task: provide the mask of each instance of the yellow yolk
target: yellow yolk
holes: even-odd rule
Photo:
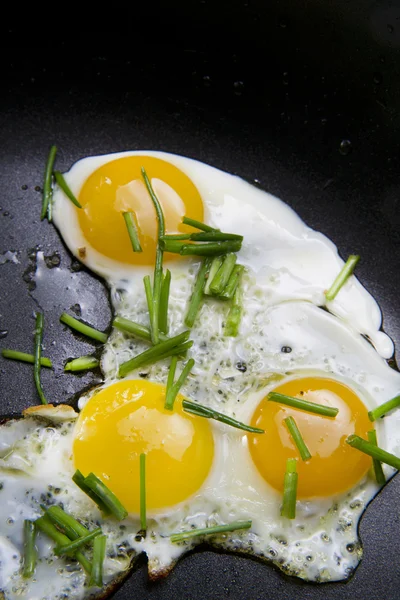
[[[198,190],[189,178],[175,166],[161,159],[143,155],[123,157],[107,163],[91,174],[84,184],[78,197],[83,209],[77,209],[79,224],[87,243],[100,253],[110,258],[123,263],[150,265],[154,265],[157,236],[157,221],[154,207],[142,177],[141,168],[144,167],[164,212],[166,234],[180,233],[194,230],[181,224],[183,216],[189,216],[194,219],[204,221],[203,204]],[[143,251],[139,253],[133,251],[123,215],[124,212],[133,212],[139,235],[139,240]],[[176,259],[176,255],[165,254],[164,261]]]
[[[282,491],[287,458],[298,458],[297,466],[298,476],[298,497],[327,496],[342,492],[356,485],[371,466],[371,459],[346,443],[347,436],[353,433],[365,438],[371,426],[366,408],[363,403],[350,388],[334,380],[310,377],[292,380],[277,387],[274,391],[287,395],[306,399],[313,402],[339,408],[336,418],[323,417],[263,399],[257,408],[252,418],[251,425],[264,429],[266,434],[249,436],[249,446],[253,460],[264,479],[276,489]],[[312,457],[309,461],[303,461],[284,421],[287,416],[293,416]]]
[[[164,409],[165,387],[154,383],[138,380],[129,380],[119,382],[103,389],[91,398],[81,412],[77,424],[73,449],[75,468],[80,470],[86,477],[92,471],[110,488],[129,512],[138,513],[140,506],[140,471],[139,458],[141,453],[146,453],[146,505],[149,510],[172,506],[188,498],[201,487],[209,472],[213,460],[214,446],[212,432],[207,420],[194,417],[184,413],[181,405],[182,397],[178,396],[173,411]]]

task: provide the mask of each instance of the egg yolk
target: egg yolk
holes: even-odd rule
[[[173,506],[189,497],[201,487],[209,472],[213,460],[214,446],[212,432],[207,420],[193,417],[182,410],[182,397],[178,396],[175,402],[173,411],[164,409],[165,387],[151,382],[136,380],[126,380],[106,387],[92,397],[81,411],[76,428],[73,449],[75,467],[86,476],[91,472],[95,473],[113,492],[129,512],[138,513],[140,508],[140,453],[146,453],[146,506],[148,510]]]
[[[371,458],[346,444],[346,438],[353,433],[367,439],[367,433],[371,426],[366,407],[356,394],[346,385],[330,379],[310,377],[291,380],[274,389],[275,392],[308,400],[312,402],[339,408],[339,412],[335,418],[321,416],[262,399],[252,418],[251,424],[265,430],[265,434],[249,436],[249,448],[256,467],[265,480],[277,490],[282,491],[287,458],[298,458],[297,466],[298,478],[298,497],[329,496],[342,492],[356,485],[371,466]],[[287,416],[293,417],[311,454],[311,459],[303,461],[284,421]]]
[[[90,175],[83,185],[78,198],[83,209],[77,209],[80,228],[89,245],[103,255],[122,263],[150,265],[154,264],[158,229],[155,209],[143,180],[140,168],[144,167],[164,212],[166,234],[181,233],[194,230],[181,224],[184,215],[203,222],[203,204],[198,190],[189,178],[175,166],[163,160],[149,156],[135,155],[117,159],[103,165]],[[132,212],[137,226],[142,252],[133,252],[131,243],[123,216],[123,212]],[[164,260],[169,261],[177,256],[166,254]]]

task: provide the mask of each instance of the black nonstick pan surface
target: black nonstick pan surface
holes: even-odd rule
[[[328,235],[337,245],[343,257],[356,252],[363,258],[357,270],[360,280],[381,304],[386,332],[400,345],[398,253],[400,214],[400,2],[348,0],[321,3],[313,0],[228,2],[170,1],[167,6],[154,4],[104,20],[95,27],[65,24],[47,41],[33,29],[29,34],[10,28],[2,37],[0,115],[0,346],[30,351],[32,347],[33,315],[39,306],[45,313],[45,353],[61,366],[67,358],[92,352],[92,344],[65,332],[58,319],[61,311],[79,303],[83,318],[102,330],[109,325],[111,316],[106,289],[102,282],[76,263],[63,245],[55,229],[39,219],[44,166],[51,143],[59,147],[57,167],[65,171],[80,157],[124,150],[151,149],[186,155],[243,177],[288,202],[310,226]],[[395,477],[368,508],[359,528],[365,556],[349,583],[313,585],[287,578],[271,567],[240,556],[216,553],[205,547],[184,558],[167,579],[150,585],[147,580],[145,559],[139,560],[136,571],[114,597],[119,600],[131,598],[205,600],[307,599],[318,600],[400,598],[400,478]],[[1,386],[0,413],[10,416],[37,402],[31,367],[1,360],[0,367]],[[61,369],[41,375],[47,395],[54,402],[67,402],[74,394],[99,380],[99,374],[63,375]],[[46,257],[42,280],[33,279],[40,249]]]

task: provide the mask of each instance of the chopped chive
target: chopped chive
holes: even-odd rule
[[[36,361],[34,355],[30,354],[9,349],[3,349],[1,353],[3,357],[8,359],[15,360],[32,364]],[[40,360],[40,365],[43,367],[52,368],[52,362],[49,358],[41,357]]]
[[[112,491],[93,473],[90,473],[85,479],[85,485],[91,489],[102,501],[109,509],[116,519],[120,521],[127,517],[128,512]]]
[[[213,294],[219,296],[222,292],[226,286],[228,282],[233,270],[236,263],[237,258],[236,254],[230,253],[226,255],[224,260],[218,271],[210,285],[210,289]]]
[[[206,418],[210,418],[231,426],[235,428],[243,430],[252,433],[260,434],[264,434],[266,432],[261,429],[247,425],[232,418],[207,407],[201,405],[197,403],[192,402],[188,400],[183,400],[182,405],[183,409],[187,412],[194,415]]]
[[[200,230],[207,232],[217,231],[219,231],[214,228],[199,221],[192,219],[188,217],[184,216],[182,222],[184,224],[189,225]]]
[[[240,282],[241,277],[244,270],[244,265],[235,265],[233,269],[230,277],[228,282],[223,290],[219,295],[219,297],[228,300],[232,299],[234,296],[237,288]]]
[[[168,374],[166,390],[166,397],[168,396],[168,392],[172,387],[174,383],[176,368],[178,360],[178,356],[174,356],[171,358],[171,362]]]
[[[238,335],[243,310],[242,305],[242,292],[241,287],[238,283],[233,297],[231,306],[228,313],[225,325],[224,332],[224,336],[235,337]]]
[[[103,343],[107,341],[108,337],[106,333],[97,330],[91,326],[87,325],[71,316],[66,313],[63,313],[60,318],[60,321],[74,330],[88,337]]]
[[[267,396],[267,400],[280,403],[289,406],[312,413],[334,418],[339,413],[338,408],[321,405],[307,400],[285,395],[275,392],[270,392]]]
[[[79,202],[68,185],[64,177],[61,172],[57,171],[54,171],[54,176],[57,183],[62,190],[75,206],[79,208],[83,208]]]
[[[186,531],[178,533],[172,534],[170,537],[170,542],[175,543],[180,542],[190,538],[205,535],[214,535],[220,533],[230,532],[238,530],[249,529],[252,525],[252,520],[246,521],[238,521],[228,524],[204,528],[202,529],[193,529]]]
[[[389,465],[396,469],[396,470],[400,470],[400,459],[394,455],[386,451],[356,435],[352,434],[345,440],[349,445],[379,461]]]
[[[83,356],[78,358],[71,360],[64,365],[64,371],[68,372],[74,372],[93,369],[99,367],[99,361],[97,358],[90,356]]]
[[[22,574],[24,578],[30,578],[33,574],[35,570],[37,557],[37,552],[35,544],[36,536],[36,530],[35,523],[29,520],[24,520],[23,532],[24,544],[23,565],[23,569]]]
[[[57,556],[73,552],[85,545],[91,541],[96,537],[102,533],[102,528],[98,527],[84,536],[77,538],[73,541],[66,545],[62,546],[57,546],[54,551]]]
[[[72,540],[85,536],[89,533],[88,529],[73,517],[64,511],[60,506],[56,505],[51,505],[46,511],[46,516],[60,529]]]
[[[174,403],[177,395],[189,375],[191,370],[195,363],[194,359],[189,359],[181,373],[178,379],[173,385],[167,386],[167,390],[165,403],[164,408],[168,410],[173,410]]]
[[[298,482],[297,463],[296,459],[288,458],[286,464],[286,472],[284,478],[283,501],[281,509],[281,516],[285,517],[289,519],[294,519],[296,515],[297,486]]]
[[[140,455],[140,514],[141,530],[145,532],[147,528],[146,509],[146,454],[142,453]]]
[[[75,484],[88,496],[93,500],[98,507],[100,511],[107,515],[110,513],[108,506],[98,497],[96,493],[92,491],[92,489],[87,486],[85,482],[85,478],[82,473],[78,470],[76,470],[72,478]]]
[[[55,541],[58,546],[66,545],[70,543],[70,539],[65,535],[58,530],[54,525],[47,515],[38,518],[35,522],[35,526],[43,533],[48,537],[54,541]],[[78,560],[87,573],[91,574],[92,566],[88,559],[79,551],[72,554],[72,557]]]
[[[57,150],[56,146],[53,145],[50,150],[47,161],[45,171],[43,190],[43,195],[41,215],[41,221],[45,218],[49,210],[50,214],[49,217],[49,221],[51,221],[51,208],[53,191],[52,188],[52,178],[53,168],[55,160]]]
[[[193,346],[193,342],[194,341],[190,340],[164,352],[159,356],[157,358],[155,362],[157,362],[173,356],[178,356],[183,358],[186,357],[187,351]],[[149,364],[148,362],[144,364]]]
[[[151,332],[153,345],[159,343],[159,309],[161,288],[163,272],[163,248],[160,239],[165,233],[165,222],[162,208],[149,180],[144,167],[142,167],[141,170],[143,179],[156,211],[158,227],[158,236],[153,282],[153,310],[151,314]]]
[[[90,579],[89,582],[89,586],[103,587],[103,565],[105,557],[106,549],[106,535],[100,535],[94,539],[93,548],[93,561]]]
[[[42,341],[43,330],[44,318],[42,313],[37,313],[36,316],[35,341],[34,368],[34,379],[37,391],[42,404],[48,404],[43,392],[40,376]]]
[[[145,275],[143,279],[144,286],[145,290],[146,300],[149,314],[150,326],[153,321],[153,312],[154,308],[153,303],[153,292],[149,275]],[[153,338],[151,330],[151,326],[150,328],[150,340],[153,344]]]
[[[123,216],[127,229],[131,243],[133,251],[138,253],[142,252],[142,248],[140,244],[137,227],[135,221],[133,212],[122,212]]]
[[[211,256],[222,255],[231,252],[236,252],[240,250],[242,242],[233,240],[235,241],[221,242],[215,242],[193,243],[187,244],[183,242],[175,241],[165,241],[161,243],[166,252],[176,253],[185,256],[193,255],[196,256]]]
[[[124,377],[131,371],[145,364],[152,363],[162,359],[160,357],[170,350],[184,343],[188,339],[190,332],[186,330],[185,332],[161,342],[140,354],[120,365],[118,373],[118,377]]]
[[[171,272],[167,269],[162,282],[160,295],[159,318],[159,331],[165,334],[169,333],[168,332],[168,308],[169,298],[171,279]],[[161,338],[159,332],[159,336],[161,340]]]
[[[146,327],[142,325],[130,320],[123,317],[118,316],[114,318],[112,325],[116,328],[123,332],[129,333],[140,339],[142,339],[151,342],[151,335],[150,330]],[[166,335],[160,333],[159,336],[161,341],[168,339]]]
[[[223,261],[224,256],[217,256],[212,259],[212,260],[210,268],[204,289],[204,294],[207,295],[212,295],[212,293],[210,289],[210,286]]]
[[[193,290],[187,314],[185,318],[185,325],[191,328],[193,325],[200,307],[201,302],[203,297],[203,293],[206,277],[210,267],[210,259],[205,259],[202,263],[198,272]]]
[[[193,241],[226,241],[233,240],[243,242],[243,236],[235,234],[221,232],[219,231],[213,231],[211,232],[207,232],[197,233],[191,234],[190,239]]]
[[[377,407],[373,410],[368,412],[369,419],[373,422],[374,421],[385,415],[389,412],[400,406],[400,395],[399,395],[384,403]]]
[[[360,258],[360,255],[350,255],[340,272],[329,289],[329,290],[325,292],[326,300],[328,301],[332,301],[349,278],[352,274]]]
[[[284,421],[290,433],[303,461],[307,461],[311,458],[311,454],[308,448],[305,443],[303,438],[293,417],[290,416],[284,419]]]
[[[378,484],[379,485],[383,485],[387,482],[382,468],[381,462],[373,457],[373,467],[375,478]],[[368,440],[372,445],[378,446],[377,441],[376,429],[368,431]]]
[[[176,240],[190,240],[191,238],[191,234],[189,233],[184,233],[182,234],[174,234],[164,235],[160,237],[161,242],[162,241],[166,241],[171,240],[171,241]]]

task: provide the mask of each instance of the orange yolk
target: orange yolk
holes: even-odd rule
[[[161,159],[143,155],[123,157],[107,163],[95,171],[85,182],[79,195],[79,199],[82,209],[77,209],[80,228],[89,245],[103,255],[122,263],[154,265],[157,236],[157,222],[155,209],[142,178],[141,167],[145,168],[150,181],[164,211],[166,234],[187,232],[193,230],[181,224],[183,216],[187,215],[194,219],[203,221],[203,204],[199,192],[190,179],[175,166]],[[143,251],[139,253],[133,251],[123,215],[124,212],[133,212],[138,230],[140,243]],[[165,254],[164,261],[176,259],[176,255]]]
[[[298,458],[297,466],[298,476],[298,497],[329,496],[342,492],[356,485],[371,466],[371,459],[348,445],[345,440],[351,433],[366,438],[371,425],[367,410],[363,403],[350,388],[334,380],[310,377],[292,380],[274,389],[275,392],[308,400],[313,402],[338,408],[339,412],[335,418],[324,417],[262,399],[252,418],[251,425],[264,429],[266,434],[249,436],[249,448],[255,464],[263,478],[277,490],[282,491],[287,458]],[[307,462],[303,461],[284,421],[287,416],[293,416],[312,457]]]
[[[149,510],[173,506],[189,497],[201,487],[210,470],[213,459],[214,447],[212,432],[207,420],[194,417],[184,413],[181,405],[182,397],[178,396],[173,411],[164,409],[165,387],[151,382],[136,380],[129,380],[119,382],[103,389],[91,398],[81,412],[77,423],[73,449],[75,468],[80,470],[86,477],[92,471],[109,487],[129,512],[138,513],[140,506],[140,471],[139,458],[141,453],[146,453],[146,505]]]

